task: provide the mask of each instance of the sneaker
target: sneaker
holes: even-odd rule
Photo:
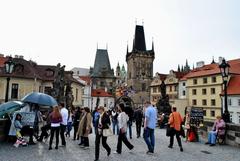
[[[210,144],[210,146],[215,146],[215,144]]]
[[[52,147],[49,147],[49,150],[52,150]]]
[[[55,149],[57,150],[58,148],[56,145]]]
[[[82,149],[87,150],[89,149],[89,146],[83,146],[85,147]]]
[[[169,145],[168,148],[173,148],[173,147]]]
[[[80,145],[80,148],[84,148],[85,146],[84,145]]]
[[[14,145],[17,149],[19,146],[19,144],[15,143]]]
[[[115,154],[122,154],[116,151],[112,152]]]
[[[151,151],[147,151],[146,154],[150,155],[155,154]]]
[[[183,152],[183,148],[181,147],[180,146],[180,151]]]
[[[206,145],[211,143],[208,142],[205,143]]]

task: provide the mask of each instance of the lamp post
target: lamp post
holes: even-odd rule
[[[7,61],[5,63],[5,71],[7,75],[7,82],[6,89],[5,102],[8,102],[8,98],[9,88],[10,76],[9,78],[10,74],[12,74],[14,67],[14,62],[12,61],[12,57],[9,57]]]
[[[228,110],[227,97],[227,86],[229,74],[229,70],[230,66],[226,61],[227,60],[223,59],[221,64],[219,66],[223,81],[224,89],[224,112],[223,110],[223,106],[221,112],[223,120],[226,122],[230,122],[230,114]]]

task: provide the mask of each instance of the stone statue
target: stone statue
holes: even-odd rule
[[[71,84],[72,83],[69,79],[66,84],[65,96],[66,102],[66,107],[68,108],[72,107],[73,99],[74,98],[72,92],[73,94]]]
[[[163,79],[162,82],[160,86],[161,91],[161,95],[162,97],[166,97],[166,85]]]
[[[58,103],[60,102],[64,102],[64,93],[65,79],[64,74],[65,70],[65,66],[62,66],[62,68],[60,63],[58,63],[56,68],[55,70],[55,74],[53,83],[53,87],[51,91],[51,95],[55,98]]]

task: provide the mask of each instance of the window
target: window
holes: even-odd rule
[[[207,78],[203,78],[203,84],[207,84]]]
[[[174,91],[177,91],[177,85],[174,86]]]
[[[206,110],[203,110],[203,115],[206,116]]]
[[[215,111],[211,111],[211,117],[215,117]]]
[[[238,99],[238,104],[240,107],[240,99]]]
[[[212,77],[212,79],[211,77],[212,83],[216,83],[216,77]]]
[[[231,106],[232,104],[232,100],[230,99],[228,99],[228,105]]]
[[[146,89],[146,83],[142,83],[142,91],[145,91]]]
[[[193,84],[197,85],[195,84],[197,84],[197,79],[193,79]]]
[[[185,86],[186,85],[184,81],[182,85]]]
[[[211,106],[215,106],[216,104],[216,100],[215,99],[211,99]]]
[[[215,94],[216,93],[215,88],[211,88],[211,94]]]
[[[207,105],[207,100],[205,99],[202,100],[202,105],[205,105],[203,106]]]
[[[237,113],[238,117],[238,122],[240,125],[240,113]]]
[[[230,112],[230,122],[234,121],[233,120],[233,112]]]
[[[77,87],[75,93],[76,91],[75,95],[76,95],[75,101],[78,101],[78,90]]]
[[[17,99],[18,97],[18,84],[12,84],[11,97],[13,99]]]
[[[197,90],[196,89],[192,89],[192,95],[196,95],[197,94]]]
[[[197,105],[197,100],[195,99],[192,100],[192,105]]]
[[[44,89],[44,93],[47,94],[51,95],[51,89],[53,89],[49,86],[45,86]]]
[[[102,87],[104,87],[104,82],[102,80],[100,83],[101,88]]]
[[[182,92],[183,97],[184,96],[186,95],[186,91],[184,89]]]
[[[157,87],[153,87],[153,93],[157,93]]]
[[[171,92],[172,90],[172,86],[170,84],[169,88],[170,87],[169,91]]]
[[[202,89],[202,95],[206,95],[207,94],[207,90],[206,89]]]

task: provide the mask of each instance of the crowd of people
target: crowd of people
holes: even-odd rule
[[[95,161],[99,160],[100,141],[107,152],[108,157],[111,153],[111,147],[108,145],[107,140],[108,136],[113,135],[118,135],[116,151],[113,152],[117,154],[122,154],[122,143],[124,143],[130,151],[134,149],[134,146],[128,138],[132,139],[132,125],[134,121],[136,124],[136,130],[137,138],[143,137],[146,144],[147,154],[154,154],[155,138],[154,131],[158,120],[157,115],[158,113],[156,108],[152,106],[150,102],[146,100],[144,107],[140,107],[134,110],[132,108],[126,107],[124,103],[120,103],[114,109],[108,110],[102,106],[96,107],[92,113],[88,107],[66,108],[63,102],[52,108],[41,115],[42,119],[45,123],[41,128],[41,134],[37,137],[37,141],[41,142],[48,139],[50,135],[49,144],[49,150],[52,150],[53,141],[55,136],[55,150],[60,146],[66,147],[66,141],[65,137],[72,137],[73,140],[77,140],[80,147],[85,149],[89,149],[89,134],[93,133],[96,135],[95,140]],[[183,151],[181,140],[181,135],[182,127],[185,127],[186,131],[186,142],[188,139],[190,131],[189,113],[186,113],[184,118],[181,116],[176,107],[172,107],[172,112],[169,116],[168,123],[170,127],[173,131],[169,138],[170,138],[168,148],[172,148],[174,143],[174,137],[175,135],[181,152]],[[216,135],[218,131],[225,132],[220,129],[226,125],[219,116],[214,125],[213,130],[209,134],[207,144],[215,145]],[[17,114],[14,124],[16,130],[17,142],[14,144],[17,148],[20,142],[22,145],[26,144],[22,137],[24,129],[21,123],[21,115]],[[73,136],[70,136],[71,132],[73,126]],[[59,145],[59,135],[61,139],[61,145]],[[143,134],[140,132],[143,128]]]

